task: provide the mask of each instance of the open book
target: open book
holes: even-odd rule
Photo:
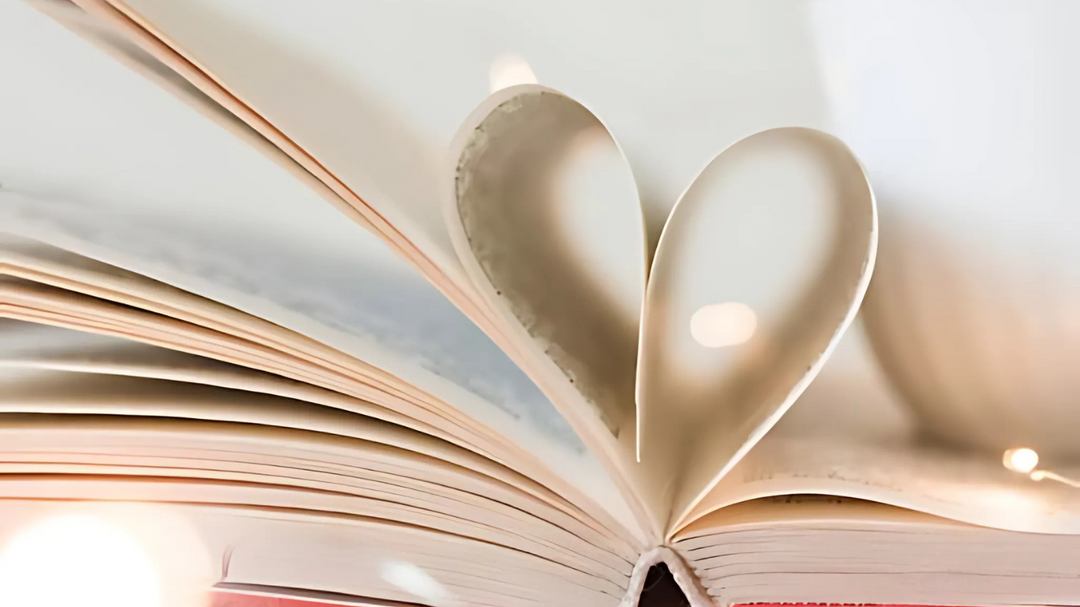
[[[637,605],[649,567],[665,563],[692,605],[768,602],[935,603],[1064,603],[1080,596],[1080,581],[1069,566],[1080,554],[1080,514],[1070,489],[1013,478],[998,462],[944,452],[913,442],[901,424],[815,379],[853,321],[873,272],[878,230],[873,192],[860,164],[843,142],[818,131],[790,127],[750,135],[710,161],[677,202],[654,247],[648,241],[633,176],[613,137],[597,116],[566,94],[534,84],[499,89],[465,119],[449,150],[431,150],[375,99],[356,98],[323,73],[200,3],[165,0],[76,0],[9,8],[8,28],[63,26],[201,114],[205,127],[259,151],[266,169],[326,201],[288,220],[306,231],[296,242],[267,239],[257,229],[272,207],[250,209],[249,231],[203,225],[183,207],[159,216],[3,188],[0,198],[0,426],[7,521],[74,500],[167,506],[202,543],[218,589],[300,596],[322,593],[342,604],[523,605]],[[180,589],[193,585],[191,571],[169,578]],[[170,543],[148,528],[149,543]]]

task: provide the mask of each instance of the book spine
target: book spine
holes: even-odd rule
[[[638,607],[643,593],[646,577],[651,568],[659,564],[664,564],[683,593],[691,607],[714,607],[722,602],[709,596],[695,574],[678,554],[669,548],[660,546],[646,552],[640,556],[632,571],[626,594],[620,603],[619,607]]]

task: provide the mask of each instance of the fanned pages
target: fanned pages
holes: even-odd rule
[[[193,99],[185,88],[170,86],[169,91],[206,114],[207,97],[220,105],[217,112],[233,115],[250,127],[239,131],[233,120],[218,120],[221,124],[247,141],[254,141],[259,149],[294,172],[300,167],[300,177],[306,181],[315,179],[319,191],[338,207],[382,238],[416,267],[445,295],[476,323],[519,365],[526,368],[529,364],[521,359],[517,343],[505,335],[505,324],[491,321],[491,311],[485,306],[477,306],[475,288],[462,275],[457,258],[448,258],[449,244],[444,248],[430,243],[447,237],[442,213],[422,214],[424,228],[400,215],[400,209],[371,181],[386,178],[400,185],[411,179],[423,181],[428,177],[407,172],[399,163],[409,158],[409,154],[390,154],[386,161],[392,163],[379,174],[370,173],[366,165],[354,165],[349,173],[361,177],[346,184],[335,174],[330,174],[322,163],[230,91],[220,85],[207,61],[194,61],[190,54],[201,48],[221,58],[222,48],[236,49],[234,36],[207,37],[192,31],[200,25],[182,14],[172,33],[179,36],[194,36],[193,42],[199,49],[181,48],[167,36],[161,36],[135,8],[173,13],[167,3],[139,6],[93,0],[80,0],[76,3],[126,35],[163,66],[187,80],[205,95]],[[612,502],[604,506],[639,536],[647,525],[647,516],[618,473],[613,479],[621,494],[600,499]],[[578,409],[563,398],[552,402],[586,443],[609,468],[617,467],[609,460],[602,442],[579,419]],[[391,127],[392,121],[375,106],[365,105],[371,111],[370,122],[382,131]],[[349,146],[363,146],[376,156],[385,153],[374,140],[359,136]],[[258,92],[260,86],[279,87],[280,81],[256,77],[248,81]],[[316,128],[309,133],[324,141],[330,134]],[[367,191],[372,201],[384,201],[384,207],[374,209],[368,205]],[[263,60],[280,51],[265,46]],[[294,75],[303,80],[314,76],[301,70]],[[252,57],[230,57],[229,61],[248,61]],[[398,221],[388,224],[384,216],[399,217]],[[252,32],[253,43],[262,48],[263,44]],[[421,207],[427,203],[422,197],[415,199]],[[339,132],[334,131],[332,139],[340,142]],[[266,94],[252,93],[261,100]],[[250,128],[259,134],[253,139]],[[161,81],[155,70],[154,80]]]

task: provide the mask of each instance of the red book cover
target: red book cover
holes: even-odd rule
[[[276,588],[239,588],[217,587],[211,591],[209,607],[339,607],[343,606],[358,607],[424,607],[420,604],[381,600],[345,595],[336,595],[332,593],[318,593],[300,590]]]

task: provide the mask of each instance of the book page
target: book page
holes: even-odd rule
[[[209,4],[194,2],[112,2],[84,0],[75,3],[139,38],[138,42],[155,47],[151,52],[253,128],[332,189],[359,214],[363,223],[420,266],[433,281],[450,280],[458,290],[466,287],[439,212],[444,194],[444,161],[441,146],[419,134],[414,125],[374,91],[306,59],[303,54]]]
[[[516,351],[515,360],[561,410],[592,451],[614,472],[646,534],[659,539],[662,525],[651,497],[661,494],[641,475],[645,470],[636,460],[638,430],[634,393],[637,344],[647,260],[643,220],[634,182],[618,145],[598,118],[581,104],[558,92],[535,84],[503,88],[482,102],[462,125],[451,148],[457,160],[454,199],[446,206],[447,224],[464,269],[510,338],[507,344]]]
[[[82,215],[77,207],[53,201],[36,200],[21,206],[11,194],[2,194],[5,231],[18,226],[21,234],[49,240],[51,244],[164,282],[270,321],[339,350],[386,371],[431,394],[505,436],[543,460],[554,472],[606,508],[616,494],[604,471],[541,393],[481,332],[424,282],[419,281],[432,297],[402,289],[391,274],[369,273],[367,281],[355,279],[363,260],[350,264],[338,260],[284,252],[281,243],[274,243],[232,239],[208,240],[205,235],[182,234],[174,227],[167,235],[150,220],[136,224],[130,215],[109,217],[103,210]],[[480,382],[471,370],[491,374],[492,382]],[[537,406],[549,408],[552,417],[537,416]],[[449,343],[431,339],[437,335],[451,338]],[[516,393],[513,381],[520,381],[523,389]],[[454,314],[461,320],[457,328],[452,323]],[[461,357],[460,352],[473,352],[473,357]]]
[[[507,469],[488,465],[474,466],[459,457],[445,460],[433,452],[414,451],[414,445],[360,441],[338,434],[315,433],[249,423],[186,420],[178,416],[156,416],[154,401],[147,401],[148,416],[110,415],[108,406],[91,415],[63,415],[62,408],[75,409],[72,400],[53,404],[54,415],[4,415],[1,471],[7,475],[61,475],[74,478],[97,497],[110,495],[100,476],[111,475],[157,485],[155,499],[221,504],[223,495],[242,493],[243,485],[263,485],[262,495],[249,505],[277,508],[296,508],[374,516],[385,520],[443,522],[466,519],[470,528],[492,540],[493,534],[510,533],[496,542],[518,542],[512,536],[529,537],[556,561],[575,560],[577,564],[605,575],[626,576],[637,552],[581,516],[579,512]],[[2,498],[29,498],[34,491],[20,492],[19,482],[0,486]],[[53,496],[72,500],[92,496],[59,492]],[[83,412],[94,411],[90,401],[82,405]],[[396,501],[402,506],[400,513],[387,503]],[[42,404],[28,401],[28,412]],[[345,493],[360,499],[354,504]],[[563,554],[554,557],[552,546]]]
[[[287,468],[307,458],[324,465],[307,470],[326,470],[342,447],[353,454],[354,462],[337,471],[354,477],[373,467],[405,476],[420,474],[409,461],[421,462],[424,479],[475,494],[517,492],[518,497],[493,497],[521,510],[539,513],[605,546],[610,542],[579,510],[520,473],[463,449],[410,430],[342,410],[274,396],[189,383],[89,373],[6,367],[0,369],[0,413],[8,414],[3,445],[4,461],[13,464],[62,462],[71,469],[109,463],[149,463],[154,449],[132,453],[123,439],[134,429],[154,427],[162,431],[159,441],[143,436],[161,457],[168,452],[177,471],[169,476],[198,476],[200,456],[225,462],[258,461],[268,451],[281,457],[278,465]],[[247,431],[266,438],[255,447],[244,438]],[[216,442],[221,453],[214,455],[205,444]],[[477,482],[498,485],[488,489],[476,486]],[[300,478],[312,478],[311,474],[293,471]],[[323,481],[333,481],[333,477],[315,474]],[[289,470],[278,470],[279,475],[289,476]],[[11,436],[23,425],[19,438]],[[387,457],[403,461],[387,464]],[[629,569],[626,560],[614,561]],[[324,483],[316,489],[332,489]],[[16,455],[28,452],[30,459]],[[327,453],[324,458],[311,450]],[[522,504],[524,498],[536,503]],[[474,513],[482,521],[483,513]]]
[[[449,389],[484,399],[517,418],[528,418],[550,436],[573,442],[575,438],[556,411],[549,418],[537,408],[550,407],[529,380],[476,328],[427,284],[391,256],[381,259],[359,245],[348,258],[313,249],[295,238],[291,243],[236,234],[231,228],[178,224],[186,219],[174,216],[171,231],[164,230],[165,218],[144,217],[139,221],[125,209],[96,207],[91,210],[70,203],[0,194],[0,216],[5,217],[4,231],[18,233],[173,286],[291,329],[386,371],[442,398]]]
[[[298,503],[318,501],[318,493],[275,490],[255,485],[200,482],[155,482],[142,479],[80,479],[78,475],[56,475],[13,483],[5,495],[16,494],[22,499],[4,499],[0,505],[5,525],[0,537],[7,545],[17,531],[73,515],[105,521],[130,535],[146,553],[160,577],[163,606],[180,607],[202,604],[200,595],[214,583],[294,587],[396,599],[413,606],[433,599],[385,573],[396,565],[432,581],[433,586],[448,592],[455,605],[491,604],[529,607],[546,596],[571,605],[616,605],[621,586],[592,571],[587,572],[501,544],[481,541],[428,526],[333,512],[327,507],[344,496],[322,495],[323,508],[276,509],[263,504],[279,496]],[[54,497],[66,495],[80,497],[77,503]]]
[[[813,380],[855,314],[868,284],[876,253],[877,227],[875,204],[866,176],[850,149],[830,135],[810,129],[781,128],[750,135],[716,156],[677,203],[660,239],[649,282],[642,325],[637,394],[641,411],[642,461],[651,467],[672,521],[677,522],[763,437]]]
[[[634,389],[638,334],[645,287],[647,254],[641,205],[629,167],[616,142],[598,118],[573,99],[541,86],[516,86],[491,95],[465,122],[452,148],[456,152],[455,197],[446,214],[458,254],[474,282],[495,309],[506,310],[506,322],[524,329],[522,336],[546,354],[604,422],[611,435],[635,441]]]
[[[36,369],[168,380],[234,389],[285,397],[336,408],[386,421],[430,435],[490,457],[480,446],[462,438],[458,432],[447,431],[444,420],[436,419],[414,407],[408,414],[304,382],[210,358],[112,336],[11,319],[0,318],[0,369]]]
[[[1080,499],[1075,488],[1049,481],[1038,482],[1002,467],[1001,454],[958,450],[923,440],[906,407],[890,389],[869,353],[861,329],[848,335],[833,359],[786,417],[710,492],[687,520],[693,521],[730,504],[773,495],[820,494],[857,498],[897,506],[963,522],[1009,530],[1046,533],[1080,534]],[[1080,471],[1054,467],[1055,471],[1066,475]]]

